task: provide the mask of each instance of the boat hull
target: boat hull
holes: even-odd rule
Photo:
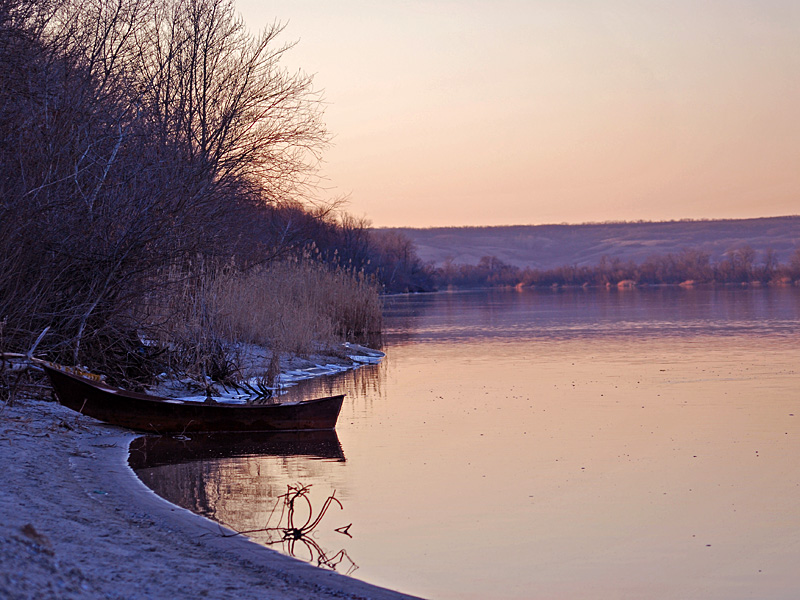
[[[178,401],[119,389],[43,364],[43,368],[49,377],[58,400],[61,404],[73,410],[107,423],[135,430],[161,433],[263,431],[289,431],[330,430],[335,428],[344,397],[340,395],[288,404],[238,405]]]

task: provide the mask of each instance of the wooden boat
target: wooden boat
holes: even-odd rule
[[[159,433],[269,431],[330,430],[334,428],[345,396],[340,395],[292,403],[260,404],[232,404],[178,400],[124,390],[110,386],[97,379],[72,372],[55,364],[37,361],[49,377],[59,402],[68,408],[110,424],[137,430]]]

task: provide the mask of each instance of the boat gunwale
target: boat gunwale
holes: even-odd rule
[[[243,404],[218,402],[208,403],[175,398],[171,398],[114,387],[100,380],[95,380],[67,371],[54,364],[41,361],[40,365],[46,370],[56,371],[60,376],[66,376],[83,384],[88,385],[103,392],[133,399],[175,406],[181,405],[185,406],[196,407],[244,410],[250,409],[261,410],[282,406],[291,407],[327,402],[333,399],[344,398],[344,394],[337,394],[330,396],[282,403],[276,402],[265,404],[255,404],[249,403]]]

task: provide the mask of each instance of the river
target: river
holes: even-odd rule
[[[142,480],[167,499],[242,530],[263,529],[289,485],[311,485],[308,497],[316,514],[334,489],[336,499],[310,536],[315,544],[271,545],[309,559],[319,549],[342,560],[336,569],[376,584],[433,599],[685,599],[794,598],[800,587],[800,345],[800,290],[795,288],[715,289],[650,288],[637,290],[499,291],[402,296],[386,299],[385,361],[330,380],[312,382],[301,393],[345,390],[348,394],[335,435],[324,439],[274,440],[247,454],[138,468]]]

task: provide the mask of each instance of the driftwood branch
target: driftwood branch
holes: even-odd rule
[[[320,566],[334,570],[345,560],[350,564],[345,574],[350,574],[359,568],[343,548],[331,556],[310,536],[324,517],[331,505],[335,504],[342,508],[342,504],[335,496],[335,489],[326,500],[316,517],[309,497],[311,485],[287,485],[287,492],[278,497],[270,513],[265,527],[257,529],[237,532],[233,534],[223,534],[223,537],[229,537],[259,533],[266,533],[268,537],[264,544],[269,545],[283,544],[285,550],[290,556],[297,557],[299,549],[304,549],[308,554],[308,560]],[[298,503],[307,509],[307,517],[301,525],[295,520]],[[349,531],[352,524],[333,530],[353,538]],[[270,522],[280,506],[280,514],[277,526],[269,526]]]

